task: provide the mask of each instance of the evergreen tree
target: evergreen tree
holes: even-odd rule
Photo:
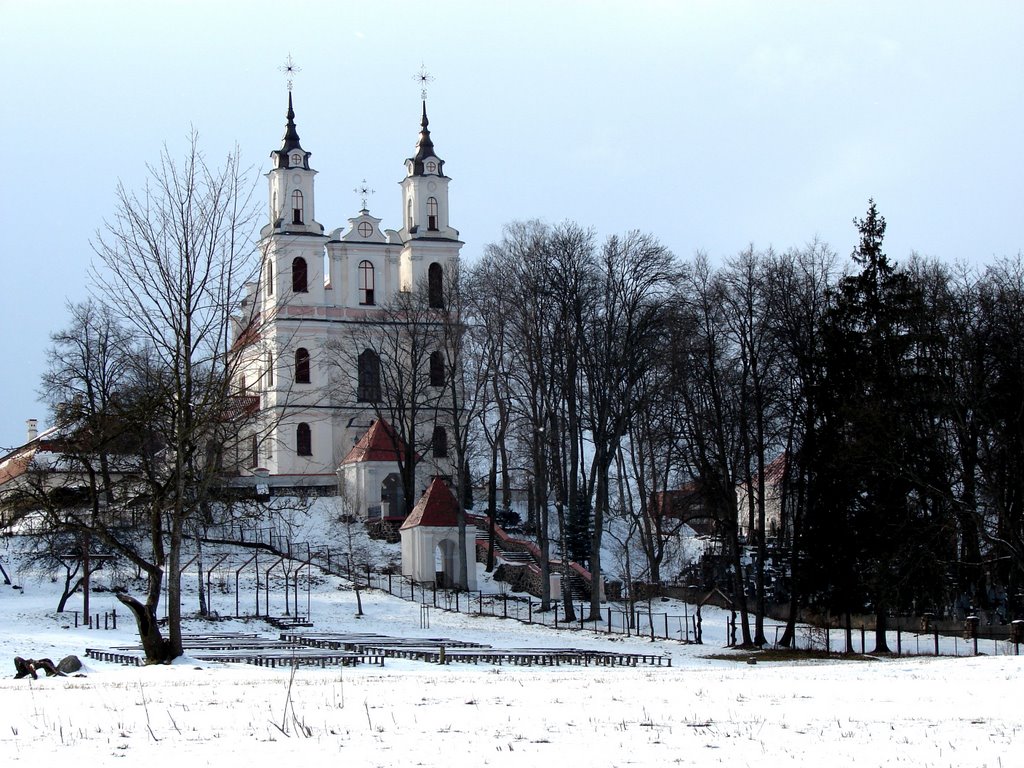
[[[934,479],[944,471],[937,453],[933,449],[936,404],[928,335],[921,330],[924,307],[920,291],[907,274],[890,263],[882,248],[886,223],[871,200],[865,219],[856,220],[860,241],[852,256],[861,271],[840,280],[833,305],[824,321],[824,384],[818,396],[820,427],[814,460],[817,480],[808,533],[811,568],[832,609],[846,612],[871,607],[876,615],[876,652],[887,652],[886,631],[889,612],[916,595],[917,586],[935,581],[944,507],[936,502]]]

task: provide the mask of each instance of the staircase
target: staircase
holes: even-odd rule
[[[535,596],[540,597],[540,551],[536,544],[530,541],[513,537],[503,530],[499,525],[495,524],[495,558],[516,572],[527,571],[524,577],[516,580],[519,585]],[[590,599],[591,591],[591,577],[589,572],[577,563],[570,561],[566,563],[557,558],[549,558],[549,566],[551,573],[562,573],[564,578],[568,578],[573,601],[586,601]],[[477,561],[486,563],[488,543],[489,517],[485,515],[470,515],[469,519],[483,535],[477,538]],[[561,596],[552,596],[559,600]]]

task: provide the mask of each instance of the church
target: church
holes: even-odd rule
[[[382,219],[372,216],[366,205],[344,225],[328,230],[317,219],[314,169],[300,140],[291,89],[281,149],[272,150],[268,179],[267,222],[260,232],[259,252],[262,262],[258,281],[250,284],[235,324],[236,385],[259,415],[243,445],[239,474],[272,493],[304,492],[345,494],[354,517],[400,519],[436,476],[452,477],[448,423],[441,408],[429,407],[431,390],[436,401],[445,385],[443,349],[428,349],[410,371],[422,380],[397,385],[426,393],[403,433],[388,422],[395,406],[388,399],[390,361],[384,349],[402,349],[399,306],[408,306],[411,296],[430,309],[444,311],[446,286],[463,244],[449,220],[449,181],[431,138],[425,94],[413,156],[405,160],[397,229],[382,227]],[[414,457],[414,494],[407,507],[401,465],[403,457]]]

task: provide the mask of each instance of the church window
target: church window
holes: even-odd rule
[[[448,437],[445,428],[441,426],[436,426],[433,431],[432,442],[433,456],[436,458],[445,458],[448,454]]]
[[[298,190],[294,190],[292,194],[293,224],[302,224],[304,220],[303,217],[304,213],[303,208],[303,197],[302,192]]]
[[[443,354],[439,351],[435,351],[430,354],[429,370],[430,385],[436,387],[444,386],[445,382],[445,363]]]
[[[435,231],[438,229],[438,203],[436,197],[429,197],[427,201],[428,230]]]
[[[268,352],[266,356],[266,383],[268,388],[274,387],[274,365],[272,353]]]
[[[304,293],[308,291],[307,282],[307,265],[305,259],[301,257],[296,257],[292,262],[292,289],[294,293]]]
[[[407,228],[411,231],[413,228],[413,203],[410,198],[407,203]]]
[[[254,433],[250,438],[250,446],[249,467],[254,468],[258,466],[258,437]]]
[[[302,155],[297,153],[296,153],[291,156],[291,164],[297,167],[302,165]]]
[[[373,231],[373,226],[368,222],[364,221],[359,223],[357,230],[360,236],[364,238],[368,238],[372,235]]]
[[[381,398],[380,375],[380,363],[378,355],[372,349],[366,349],[358,356],[358,375],[357,398],[358,402],[379,402]]]
[[[308,384],[311,381],[310,376],[310,355],[307,349],[303,348],[298,348],[295,353],[295,382]]]
[[[266,265],[266,296],[272,296],[274,292],[273,260],[268,258]]]
[[[312,450],[311,429],[308,423],[298,423],[296,430],[296,453],[300,456],[312,456]]]
[[[426,172],[431,174],[436,173],[436,165],[435,161],[428,161],[426,164]]]
[[[428,304],[430,308],[440,309],[444,307],[443,286],[443,271],[440,263],[434,262],[429,265],[428,272]]]
[[[375,304],[374,287],[375,289],[374,276],[374,268],[372,263],[368,260],[364,260],[359,263],[358,269],[359,273],[359,304],[371,306]]]

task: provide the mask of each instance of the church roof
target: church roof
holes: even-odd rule
[[[303,153],[303,162],[299,167],[308,168],[308,154],[302,149],[295,122],[295,113],[293,107],[292,95],[289,90],[286,130],[282,142],[282,149],[272,151],[271,155],[275,160],[277,168],[291,168],[290,153],[296,149]]]
[[[426,491],[401,527],[401,531],[417,526],[440,527],[454,527],[458,524],[457,519],[458,504],[455,498],[448,486],[441,478],[435,477]]]
[[[424,163],[427,158],[435,158],[438,162],[438,175],[443,174],[443,162],[436,154],[432,140],[430,136],[429,125],[426,108],[426,101],[423,102],[421,125],[421,130],[416,147],[416,153],[414,157],[409,160],[413,163],[412,175],[419,176],[424,175]]]
[[[382,418],[373,423],[343,459],[341,464],[377,461],[398,461],[405,455],[406,444],[387,421]]]

